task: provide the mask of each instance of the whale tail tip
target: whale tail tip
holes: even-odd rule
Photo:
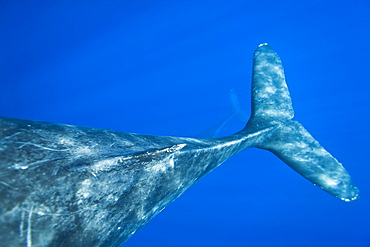
[[[280,58],[266,42],[258,46],[254,54],[253,78],[252,87],[252,114],[244,131],[256,131],[270,127],[274,127],[272,131],[261,141],[256,143],[255,147],[271,151],[289,166],[311,182],[327,192],[345,201],[351,201],[358,198],[359,191],[352,182],[349,175],[341,164],[315,140],[305,128],[300,123],[291,120],[294,115],[291,99],[285,79],[284,70]]]

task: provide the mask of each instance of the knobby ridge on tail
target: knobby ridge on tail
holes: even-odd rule
[[[252,132],[274,126],[274,131],[270,132],[263,142],[256,143],[255,147],[271,151],[289,166],[307,179],[327,192],[345,201],[355,200],[358,196],[359,190],[353,184],[349,175],[341,164],[315,140],[305,128],[300,123],[291,120],[294,115],[291,99],[285,79],[284,70],[280,58],[266,42],[257,48],[254,54],[253,79],[252,88],[252,115],[243,132]]]

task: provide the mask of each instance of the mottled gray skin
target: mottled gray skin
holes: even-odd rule
[[[29,238],[33,246],[110,246],[118,246],[201,177],[259,137],[247,138],[228,137],[215,140],[151,136],[49,123],[5,118],[0,118],[1,134],[0,152],[1,156],[0,184],[1,188],[0,195],[2,200],[0,210],[1,228],[1,242],[9,242],[13,246],[25,246]]]
[[[251,147],[263,148],[273,152],[299,173],[328,192],[346,201],[357,199],[358,191],[352,183],[349,176],[340,163],[324,150],[300,124],[290,120],[293,116],[290,97],[288,92],[280,59],[270,46],[263,44],[255,52],[252,90],[253,102],[252,116],[245,129],[236,134],[222,138],[202,139],[151,136],[44,122],[6,118],[0,118],[0,243],[5,246],[119,246],[200,178],[241,150]]]

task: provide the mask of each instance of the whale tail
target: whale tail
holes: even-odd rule
[[[246,127],[243,131],[254,132],[265,128],[274,127],[274,131],[272,131],[263,140],[256,143],[255,147],[271,151],[289,166],[304,177],[327,192],[345,201],[350,201],[358,198],[359,191],[352,182],[350,177],[342,165],[313,138],[310,134],[300,123],[291,120],[294,115],[290,95],[285,80],[284,72],[280,58],[272,49],[267,43],[259,45],[254,54],[253,80],[252,87],[252,115]]]

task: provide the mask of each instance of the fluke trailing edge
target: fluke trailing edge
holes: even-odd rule
[[[144,135],[36,121],[5,118],[0,118],[0,244],[6,246],[116,246],[121,244],[198,180],[236,153],[250,147],[256,147],[271,151],[297,172],[313,183],[329,193],[345,201],[350,201],[358,198],[358,190],[341,164],[324,149],[298,122],[292,121],[293,110],[280,59],[268,44],[262,44],[255,50],[252,89],[252,116],[244,129],[234,135],[218,138],[200,139]]]

